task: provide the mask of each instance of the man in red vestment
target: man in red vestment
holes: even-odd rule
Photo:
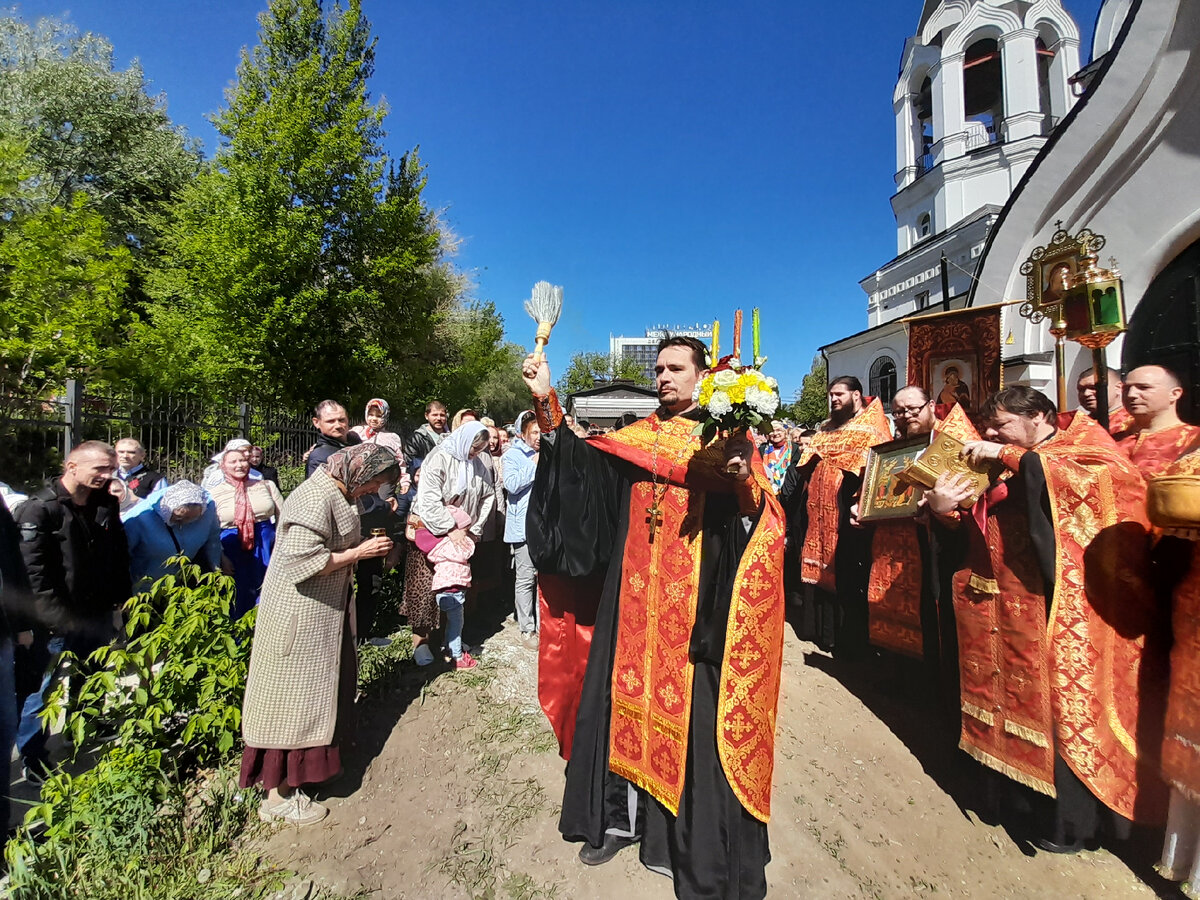
[[[1122,404],[1122,382],[1120,374],[1116,369],[1108,368],[1107,373],[1109,432],[1114,435],[1128,426],[1132,420]],[[1077,384],[1077,395],[1080,407],[1094,420],[1098,416],[1098,393],[1095,369],[1088,369],[1080,375]]]
[[[567,840],[585,842],[578,858],[588,865],[602,865],[635,841],[645,867],[672,877],[678,898],[762,898],[766,892],[767,838],[784,625],[783,568],[784,518],[756,451],[743,436],[703,447],[697,427],[701,417],[692,394],[706,368],[706,347],[694,338],[672,337],[660,342],[656,368],[659,411],[609,435],[580,439],[564,424],[546,363],[527,357],[522,369],[544,434],[526,522],[528,546],[542,586],[538,695],[568,761],[559,830]]]
[[[871,527],[870,573],[868,586],[869,634],[873,646],[923,662],[927,683],[920,686],[921,697],[939,695],[945,706],[957,711],[957,642],[948,574],[954,572],[961,557],[961,536],[923,511],[914,518],[879,522]],[[897,391],[892,402],[893,417],[901,439],[945,431],[964,443],[979,438],[960,404],[954,405],[944,421],[938,422],[930,396],[920,386],[907,386]],[[904,666],[898,664],[897,677],[903,677]]]
[[[797,635],[849,659],[865,650],[868,643],[867,591],[869,535],[852,524],[851,508],[860,489],[869,447],[891,439],[891,429],[878,398],[865,402],[860,381],[851,375],[833,379],[829,388],[830,416],[786,476],[779,495],[788,516],[789,546],[788,591],[798,609]]]
[[[962,749],[985,766],[1056,802],[1033,804],[1044,816],[1036,825],[1041,848],[1072,853],[1102,835],[1107,821],[1116,836],[1126,836],[1130,820],[1158,823],[1165,808],[1165,788],[1156,770],[1166,669],[1163,625],[1148,578],[1149,531],[1143,478],[1098,424],[1079,412],[1058,418],[1052,401],[1033,389],[1019,384],[996,393],[981,408],[985,440],[968,444],[963,452],[974,461],[999,460],[1004,472],[968,513],[958,507],[971,493],[965,482],[945,475],[925,496],[933,513],[958,520],[968,540],[965,564],[953,578],[962,697]]]
[[[1132,370],[1124,382],[1124,401],[1133,419],[1125,429],[1113,435],[1119,447],[1134,463],[1147,479],[1157,474],[1170,463],[1200,447],[1200,427],[1186,424],[1178,417],[1177,406],[1184,390],[1177,376],[1167,368],[1157,365],[1145,365]]]

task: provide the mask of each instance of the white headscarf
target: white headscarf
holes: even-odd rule
[[[470,474],[473,468],[479,477],[486,478],[486,472],[482,463],[477,456],[473,460],[470,456],[473,444],[479,435],[487,431],[486,426],[477,421],[467,421],[445,437],[439,446],[453,458],[463,464],[460,468],[458,483],[454,492],[460,496],[466,491]]]
[[[227,442],[223,449],[211,458],[211,464],[204,470],[201,481],[202,487],[209,491],[225,482],[225,476],[222,470],[223,459],[228,452],[240,450],[248,450],[253,446],[250,441],[244,438],[233,438]],[[262,475],[251,467],[248,477],[249,482],[262,480]]]

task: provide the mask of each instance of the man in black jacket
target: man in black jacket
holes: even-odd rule
[[[314,408],[313,424],[319,432],[318,438],[306,461],[306,478],[311,476],[333,453],[348,446],[361,443],[361,437],[350,431],[348,417],[345,407],[333,400],[323,400]]]
[[[4,502],[0,500],[0,746],[5,754],[10,754],[16,739],[18,722],[17,693],[15,682],[15,646],[18,642],[24,650],[32,644],[33,636],[26,618],[30,599],[28,581],[20,551],[20,533],[10,512]],[[0,780],[0,825],[6,828],[9,817],[9,780]]]
[[[428,403],[425,410],[426,424],[412,432],[404,442],[404,454],[411,460],[423,459],[436,447],[449,431],[447,426],[448,412],[446,406],[439,401],[435,400]]]
[[[113,636],[113,615],[131,596],[128,547],[119,514],[119,503],[106,489],[118,463],[113,447],[100,441],[88,441],[75,448],[68,457],[61,478],[20,506],[16,518],[21,535],[21,552],[34,600],[32,610],[36,621],[29,661],[44,672],[40,686],[24,697],[17,739],[28,781],[40,784],[49,770],[45,746],[48,735],[38,716],[62,651],[69,650],[82,660]]]

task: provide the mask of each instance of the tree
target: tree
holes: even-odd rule
[[[25,143],[0,136],[0,386],[6,399],[0,422],[12,414],[12,407],[41,398],[74,375],[104,370],[119,339],[117,331],[122,296],[131,266],[130,253],[125,247],[110,245],[105,220],[88,206],[85,196],[77,195],[61,205],[44,205],[36,201],[36,179],[29,179],[31,161]],[[33,180],[35,188],[23,188]]]
[[[791,409],[791,414],[797,422],[806,427],[815,427],[828,417],[828,391],[827,368],[824,358],[817,354],[813,360],[810,373],[804,377],[801,388],[796,392],[795,401]]]
[[[557,386],[558,392],[564,396],[573,393],[616,381],[626,381],[637,385],[646,386],[650,384],[640,364],[630,357],[600,353],[579,352],[573,355],[567,368],[560,377]]]
[[[71,24],[45,17],[31,26],[11,14],[0,19],[0,134],[26,138],[32,181],[37,187],[28,200],[39,206],[68,206],[77,194],[85,195],[88,208],[98,213],[108,225],[111,239],[137,252],[152,245],[164,205],[197,173],[200,157],[197,143],[168,119],[164,96],[150,97],[143,72],[136,62],[124,71],[114,70],[112,45],[103,37],[89,33],[81,34]]]
[[[490,416],[499,424],[513,422],[521,411],[530,408],[531,402],[530,392],[521,375],[521,365],[528,351],[523,346],[510,342],[502,346],[503,362],[492,371],[479,388],[477,405],[483,413]]]
[[[432,394],[469,401],[496,361],[503,325],[489,304],[467,305],[468,282],[448,261],[454,242],[422,199],[426,175],[415,150],[393,164],[382,151],[384,105],[371,102],[367,85],[374,68],[375,42],[358,0],[324,6],[317,0],[272,0],[260,18],[259,45],[242,53],[237,82],[227,93],[227,105],[212,119],[223,141],[211,165],[183,191],[165,240],[171,261],[151,282],[153,328],[142,331],[140,343],[158,359],[169,359],[167,387],[195,383],[210,391],[303,408],[325,396],[356,400],[382,392],[400,409]]]

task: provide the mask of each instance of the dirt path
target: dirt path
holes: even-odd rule
[[[534,697],[536,651],[522,646],[510,624],[486,642],[484,673],[443,673],[427,683],[423,672],[408,670],[380,699],[368,701],[347,775],[327,797],[332,813],[323,827],[279,830],[267,841],[266,854],[345,894],[367,891],[372,898],[639,898],[668,900],[673,894],[669,880],[641,869],[632,850],[604,866],[590,869],[576,862],[577,846],[563,842],[554,827],[563,782],[562,765]],[[1165,897],[1176,895],[1147,871],[1155,849],[1141,847],[1137,875],[1124,860],[1102,850],[1071,857],[1026,855],[1002,827],[983,824],[952,799],[972,796],[972,775],[931,722],[868,686],[857,688],[863,702],[827,672],[830,660],[819,655],[790,637],[786,645],[768,878],[773,898],[1007,897],[1020,898],[1155,897],[1152,882]]]

